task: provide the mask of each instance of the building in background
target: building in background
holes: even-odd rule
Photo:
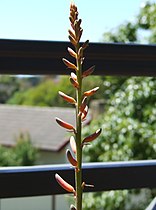
[[[33,144],[38,150],[39,155],[36,163],[41,165],[46,164],[59,164],[66,163],[66,158],[65,153],[66,147],[69,141],[69,136],[65,129],[61,128],[55,121],[55,117],[58,117],[70,123],[75,124],[74,109],[70,108],[60,108],[38,107],[21,106],[13,105],[0,105],[0,144],[7,147],[13,147],[16,143],[16,138],[20,133],[29,132]],[[21,198],[2,199],[0,203],[0,209],[3,210],[28,210],[26,209],[32,210],[36,209],[41,210],[53,210],[68,209],[68,202],[64,195],[57,196],[49,196]]]

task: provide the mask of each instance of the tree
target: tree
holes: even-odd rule
[[[4,103],[18,90],[19,86],[19,85],[18,81],[16,77],[12,77],[5,75],[4,76],[0,75],[0,103]]]
[[[97,121],[86,128],[86,136],[91,130],[95,130],[101,125],[103,129],[103,133],[100,136],[98,140],[93,142],[92,146],[86,146],[85,151],[85,156],[87,161],[95,162],[96,161],[120,161],[135,160],[156,159],[156,96],[155,92],[156,86],[156,78],[148,77],[144,79],[137,77],[127,79],[120,89],[116,91],[115,95],[111,98],[109,106],[108,106],[105,114]],[[116,209],[114,210],[122,209],[130,209],[143,210],[149,201],[144,198],[144,204],[137,202],[137,206],[131,204],[129,208],[126,206],[128,202],[131,198],[134,192],[132,191],[128,192],[127,190],[125,191],[116,191],[118,192],[110,191],[116,197],[110,197],[110,192],[101,194],[102,200],[96,196],[101,193],[89,195],[89,197],[93,199],[93,203],[92,210],[96,205],[96,209]],[[152,198],[152,192],[148,191],[148,198]],[[89,209],[88,203],[86,200],[86,208],[84,209]],[[143,192],[147,194],[147,190]],[[101,204],[102,208],[100,208]]]
[[[74,96],[74,92],[69,81],[69,78],[66,76],[62,76],[57,81],[50,78],[44,79],[46,80],[41,80],[41,83],[26,90],[16,92],[7,102],[7,103],[12,104],[26,105],[39,106],[60,106],[64,107],[65,106],[69,106],[59,97],[58,96],[58,91],[60,90],[72,96]],[[108,80],[107,86],[103,84],[103,78],[99,76],[95,76],[93,77],[88,78],[90,79],[85,78],[84,89],[87,90],[91,89],[95,86],[99,86],[101,88],[93,98],[91,99],[100,98],[103,93],[105,88],[108,90],[108,84],[110,84],[110,80],[112,80],[108,77],[104,77],[109,79]],[[115,88],[115,82],[113,82],[112,89]],[[109,95],[110,94],[106,93],[108,99]],[[123,80],[121,77],[121,81]]]
[[[128,78],[121,84],[116,83],[117,88],[108,100],[105,109],[105,113],[97,121],[93,123],[86,129],[85,136],[94,128],[94,130],[102,126],[103,130],[102,134],[97,141],[93,142],[92,146],[86,146],[85,153],[86,161],[110,161],[152,159],[156,159],[156,133],[155,129],[156,125],[156,96],[155,92],[156,86],[156,78],[148,77],[131,77],[133,78]],[[111,210],[111,209],[118,210],[122,209],[129,210],[143,210],[149,203],[151,199],[155,196],[155,192],[150,190],[125,190],[123,191],[113,191],[101,193],[91,193],[85,195],[84,208],[86,210],[93,209],[100,210],[104,209]],[[139,31],[144,30],[149,32],[149,35],[146,39],[146,41],[154,43],[156,42],[156,16],[155,18],[156,10],[156,4],[154,3],[147,2],[140,10],[135,23],[128,22],[118,27],[114,33],[108,32],[104,34],[104,41],[115,42],[142,42],[139,36]],[[145,198],[140,200],[140,193]],[[137,198],[137,204],[135,201],[134,197]]]
[[[114,28],[113,32],[105,32],[103,36],[105,42],[109,42],[132,43],[138,42],[137,43],[143,42],[150,43],[155,43],[156,41],[156,22],[155,24],[156,16],[156,3],[152,3],[149,1],[145,3],[144,3],[141,8],[138,15],[136,17],[134,22],[127,21],[126,23],[119,25],[115,30]],[[142,34],[146,34],[143,32],[148,32],[148,37],[140,35],[140,31],[141,33]]]
[[[30,136],[28,133],[20,133],[18,137],[17,138],[15,147],[9,148],[3,147],[5,146],[0,146],[0,166],[21,166],[34,165],[37,155],[37,150],[33,147]]]

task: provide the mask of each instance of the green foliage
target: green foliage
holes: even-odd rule
[[[136,42],[137,40],[137,29],[138,29],[137,25],[133,25],[132,23],[128,22],[128,23],[120,25],[112,34],[112,32],[108,32],[104,33],[104,36],[103,37],[105,42],[116,42],[114,43],[119,42],[123,43],[132,42]]]
[[[4,76],[0,75],[0,103],[5,103],[15,92],[16,91],[18,90],[19,86],[17,78],[15,77],[6,76],[6,75]]]
[[[69,105],[58,96],[58,91],[60,90],[65,93],[74,97],[74,93],[75,94],[71,85],[68,77],[67,76],[63,76],[57,81],[53,80],[49,78],[41,81],[39,85],[32,87],[25,91],[19,91],[14,94],[8,101],[9,104],[30,105],[35,106],[71,106],[69,103]],[[84,90],[88,90],[96,86],[100,86],[100,90],[98,92],[92,99],[96,98],[100,98],[104,91],[104,88],[107,86],[103,84],[103,78],[99,76],[93,76],[95,77],[90,76],[88,80],[88,78],[83,79],[85,80],[84,85]],[[110,80],[110,78],[108,78],[108,83]],[[109,95],[106,92],[107,96]],[[107,80],[107,78],[104,79]]]
[[[104,33],[103,37],[105,42],[119,42],[126,43],[133,42],[131,43],[140,42],[138,43],[142,42],[155,43],[156,41],[156,3],[146,2],[141,8],[138,15],[136,16],[135,21],[136,22],[127,22],[118,26],[118,27],[111,32],[108,32]],[[148,38],[144,35],[147,30],[148,34]],[[139,36],[140,30],[141,32],[141,39]]]
[[[90,125],[86,130],[84,134],[85,136],[96,130],[100,127],[102,127],[103,131],[98,140],[94,141],[91,146],[85,147],[85,157],[86,161],[124,161],[131,160],[152,159],[156,159],[156,90],[156,78],[145,78],[135,77],[133,78],[127,78],[121,81],[116,78],[116,87],[112,95],[112,89],[110,84],[110,97],[108,97],[105,109],[106,111],[104,115],[98,120]],[[113,191],[101,193],[90,193],[85,195],[84,204],[84,209],[87,210],[92,209],[101,210],[105,209],[109,210],[113,209],[118,210],[122,209],[127,210],[142,210],[146,208],[150,201],[155,195],[154,191],[142,189],[142,190]],[[145,41],[151,43],[156,43],[156,3],[147,2],[140,10],[139,14],[138,14],[134,23],[128,22],[121,25],[112,32],[108,32],[104,34],[104,41],[111,42],[140,42]],[[140,30],[144,35],[144,31],[148,31],[148,38],[142,36],[140,40],[139,34]]]
[[[17,142],[15,146],[16,147],[11,148],[7,148],[3,146],[0,146],[0,166],[21,166],[34,165],[37,155],[37,151],[33,146],[28,133],[25,134],[21,133],[17,138]]]
[[[147,30],[147,29],[151,29],[152,30],[156,28],[156,3],[152,3],[149,1],[145,3],[144,3],[140,11],[138,17],[137,15],[137,20],[139,27],[140,27]]]
[[[15,160],[18,165],[25,166],[30,165],[28,166],[33,165],[34,165],[37,155],[37,150],[34,148],[32,143],[31,140],[29,133],[20,133],[20,134],[17,138],[17,142],[15,147],[12,150],[12,151],[15,155],[16,156]]]
[[[102,127],[103,131],[98,140],[94,141],[91,146],[86,146],[85,151],[85,156],[87,161],[120,161],[135,160],[156,159],[156,91],[156,78],[147,77],[143,79],[142,77],[134,77],[126,80],[114,94],[109,101],[108,107],[106,109],[106,113],[95,122],[95,121],[88,127],[86,127],[85,136],[89,134],[91,131],[93,132],[100,127]],[[128,209],[128,207],[126,208],[127,199],[131,198],[134,192],[135,191],[126,191],[123,193],[117,191],[117,195],[113,192],[116,197],[110,197],[108,193],[102,193],[99,199],[96,194],[90,195],[86,195],[85,204],[85,210],[90,209],[87,201],[88,196],[94,197],[94,205],[91,209],[95,209],[96,204],[100,206],[99,202],[101,202],[102,209],[112,209],[116,210],[121,209]],[[146,207],[137,207],[134,206],[129,209],[143,210]],[[121,196],[120,203],[118,200],[118,192]],[[151,199],[151,191],[149,191],[148,195]],[[144,201],[148,201],[145,198]],[[146,202],[146,205],[150,201]]]

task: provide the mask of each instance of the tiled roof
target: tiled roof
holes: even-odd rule
[[[30,134],[32,142],[33,142],[34,146],[42,150],[46,150],[59,151],[62,147],[66,145],[67,141],[67,134],[66,130],[60,127],[55,121],[55,117],[58,117],[70,123],[75,124],[74,109],[70,108],[51,108],[43,107],[45,108],[39,107],[20,106],[14,105],[0,105],[0,144],[8,146],[14,146],[16,137],[18,136],[20,132],[27,132]]]

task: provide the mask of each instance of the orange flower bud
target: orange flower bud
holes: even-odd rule
[[[94,72],[95,66],[90,67],[88,70],[87,70],[83,72],[82,76],[83,78],[88,76],[92,74]]]
[[[71,72],[71,78],[75,81],[77,82],[77,77],[75,73]]]
[[[81,117],[82,121],[84,121],[88,113],[88,107],[87,104],[83,112],[82,113]]]
[[[79,87],[79,83],[76,81],[71,77],[70,76],[70,81],[73,86],[78,89]]]
[[[69,184],[64,180],[57,174],[55,174],[56,181],[57,181],[60,186],[64,189],[69,192],[71,192],[75,194],[75,190],[74,187]]]
[[[89,40],[85,41],[87,42],[84,42],[82,46],[83,50],[84,50],[88,47],[89,43]]]
[[[79,112],[80,110],[80,114],[81,112],[82,114],[87,104],[87,97],[84,97],[81,104],[80,108]]]
[[[77,6],[73,3],[71,3],[70,6],[70,10],[78,11],[77,10]]]
[[[82,58],[83,56],[83,48],[81,46],[78,51],[78,58]]]
[[[75,20],[74,24],[75,30],[75,34],[78,35],[81,28],[80,27],[82,20],[80,18],[79,20]],[[76,35],[76,37],[77,37],[77,36]]]
[[[69,35],[75,39],[76,39],[75,35],[73,31],[69,29],[68,31]]]
[[[76,207],[73,205],[71,205],[70,208],[70,210],[76,210]]]
[[[76,167],[77,166],[77,162],[73,157],[69,149],[67,149],[66,153],[68,160],[71,164],[72,165]]]
[[[62,59],[64,63],[68,68],[72,69],[77,70],[77,68],[74,64],[70,62],[66,59],[62,58],[64,59]]]
[[[74,46],[78,45],[77,44],[77,42],[75,38],[70,35],[68,37],[70,41],[73,45]]]
[[[76,104],[76,100],[73,98],[67,95],[60,91],[59,90],[59,95],[66,101],[72,104]]]
[[[75,128],[73,127],[74,126],[58,118],[55,118],[57,123],[62,127],[66,129],[75,131]]]
[[[78,56],[76,54],[75,51],[68,47],[68,51],[71,56],[75,58]]]
[[[70,145],[73,152],[74,153],[76,154],[76,144],[75,140],[73,136],[71,136],[70,139]]]
[[[82,95],[87,96],[91,96],[96,93],[99,88],[100,87],[95,87],[97,88],[94,88],[88,91],[84,92],[84,94]]]
[[[71,15],[69,18],[70,21],[73,25],[74,23],[74,19],[73,18],[72,11],[70,15]]]
[[[90,142],[97,138],[100,134],[102,130],[101,128],[96,131],[96,132],[91,135],[87,137],[82,141],[82,145],[86,143]]]
[[[82,27],[79,31],[79,33],[77,35],[77,40],[78,42],[81,38],[83,31]],[[83,49],[84,51],[84,48]]]

